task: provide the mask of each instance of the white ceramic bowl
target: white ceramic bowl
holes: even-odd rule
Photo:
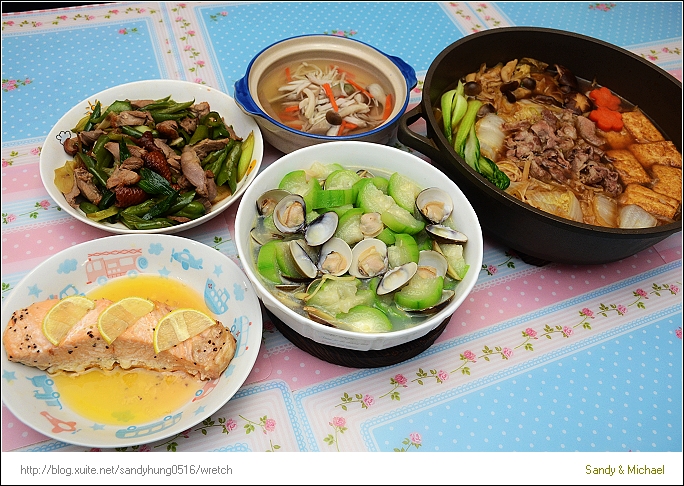
[[[235,226],[235,237],[238,253],[245,271],[266,308],[297,333],[320,344],[361,351],[380,350],[407,343],[425,335],[452,315],[471,291],[477,280],[483,257],[483,239],[478,219],[472,207],[459,188],[441,172],[425,161],[411,154],[392,147],[372,143],[351,141],[337,141],[303,148],[282,157],[266,168],[245,192],[237,212]],[[438,187],[447,191],[453,200],[455,208],[452,218],[457,227],[468,236],[468,241],[464,246],[464,257],[470,268],[465,277],[456,287],[456,294],[447,306],[415,327],[384,333],[361,333],[329,327],[302,316],[283,304],[266,289],[257,273],[256,264],[252,257],[250,232],[257,218],[256,202],[259,196],[268,190],[276,188],[282,177],[291,171],[310,168],[315,161],[324,164],[338,163],[346,168],[375,170],[387,174],[398,172],[410,178],[423,188]]]
[[[40,155],[40,172],[43,183],[50,197],[67,213],[82,222],[102,230],[118,234],[163,233],[172,234],[195,227],[215,217],[237,200],[257,175],[263,156],[263,139],[260,129],[251,117],[244,114],[239,108],[233,98],[214,88],[190,82],[173,80],[144,80],[116,86],[95,94],[80,102],[65,114],[56,124],[47,136]],[[104,107],[117,100],[132,99],[159,99],[170,95],[177,102],[189,101],[194,99],[196,103],[208,102],[212,111],[218,112],[223,118],[227,125],[231,125],[238,136],[244,139],[250,132],[254,132],[255,145],[252,157],[254,168],[240,181],[234,194],[213,205],[210,211],[198,218],[172,227],[147,230],[132,230],[121,223],[105,224],[90,220],[81,210],[72,208],[54,183],[54,171],[72,157],[66,154],[63,147],[64,140],[73,136],[71,130],[98,100]]]
[[[9,322],[13,312],[48,298],[87,294],[114,279],[133,279],[145,274],[177,280],[190,287],[204,298],[204,302],[215,318],[223,323],[237,339],[236,355],[219,379],[198,383],[194,397],[169,415],[151,423],[123,423],[119,425],[100,425],[74,411],[59,398],[60,394],[49,374],[36,368],[9,361],[4,346],[0,352],[0,360],[4,378],[1,382],[2,401],[20,420],[39,432],[54,439],[87,447],[121,447],[137,445],[163,439],[188,429],[215,413],[240,389],[250,373],[257,358],[262,336],[262,314],[257,295],[247,277],[232,260],[207,245],[180,236],[136,234],[112,236],[85,242],[62,251],[42,263],[18,283],[2,304],[3,331]]]
[[[387,142],[395,132],[399,119],[406,109],[410,98],[410,91],[418,83],[414,69],[400,58],[389,55],[367,44],[350,38],[328,35],[305,35],[285,39],[268,46],[254,57],[248,66],[244,77],[235,83],[235,99],[244,112],[253,116],[263,131],[265,140],[282,152],[288,153],[303,147],[330,141],[349,140],[373,142],[383,144]],[[385,79],[395,93],[393,110],[385,122],[374,129],[358,134],[342,136],[331,136],[311,134],[296,130],[281,123],[267,114],[257,95],[261,83],[271,67],[292,62],[313,59],[328,59],[332,62],[344,62],[361,66],[371,73],[376,73]]]

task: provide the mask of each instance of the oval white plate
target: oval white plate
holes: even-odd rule
[[[140,234],[111,236],[79,244],[54,255],[29,273],[12,291],[2,309],[3,333],[13,312],[53,296],[60,297],[77,294],[85,294],[109,281],[105,271],[124,273],[119,278],[135,278],[140,274],[151,274],[179,280],[198,291],[215,317],[231,330],[237,341],[236,355],[219,379],[201,383],[193,399],[171,414],[153,423],[120,425],[98,424],[79,415],[59,400],[59,391],[47,373],[38,369],[9,361],[3,344],[0,359],[1,365],[2,401],[19,419],[39,432],[57,440],[87,447],[120,447],[138,445],[163,439],[188,429],[216,412],[238,391],[253,368],[261,344],[262,316],[258,298],[249,280],[234,262],[216,250],[198,242],[177,236]]]
[[[129,234],[156,233],[171,234],[189,229],[205,222],[218,215],[236,201],[257,175],[263,158],[263,139],[259,128],[253,118],[245,114],[230,96],[214,88],[190,82],[173,80],[148,80],[129,83],[107,89],[91,96],[76,105],[61,118],[49,133],[41,150],[40,159],[40,173],[43,184],[51,198],[66,212],[75,218],[93,227],[118,234]],[[208,102],[212,111],[218,112],[224,119],[227,125],[231,125],[238,136],[244,139],[253,130],[255,139],[254,150],[252,158],[257,163],[239,184],[235,193],[214,205],[210,212],[197,219],[171,227],[148,230],[132,230],[121,223],[105,224],[90,220],[82,211],[72,208],[54,184],[54,170],[64,165],[66,161],[72,159],[63,149],[63,141],[75,135],[70,131],[91,109],[98,100],[105,107],[117,100],[131,99],[159,99],[170,95],[177,103],[194,99],[196,103]]]

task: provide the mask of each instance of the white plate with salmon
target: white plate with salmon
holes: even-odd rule
[[[139,234],[111,236],[76,245],[49,258],[18,283],[3,303],[2,390],[2,400],[14,415],[37,431],[53,439],[82,446],[114,448],[151,443],[185,431],[215,413],[241,388],[254,366],[261,342],[262,320],[260,305],[251,283],[236,263],[212,247],[189,239],[170,235]]]

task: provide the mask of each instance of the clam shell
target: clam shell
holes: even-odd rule
[[[379,295],[383,295],[396,290],[408,282],[415,274],[419,266],[414,262],[409,262],[394,268],[386,273],[379,284],[376,293]]]
[[[315,278],[318,274],[318,268],[302,245],[301,240],[291,240],[288,244],[294,260],[297,267],[304,276],[311,278]]]
[[[350,268],[352,261],[352,251],[349,245],[340,238],[334,237],[330,239],[321,247],[319,256],[318,267],[321,272],[337,276],[345,274]]]
[[[272,214],[278,202],[279,202],[285,197],[292,193],[282,189],[272,189],[261,195],[256,202],[257,211],[260,215],[265,216]]]
[[[375,238],[369,238],[361,241],[354,246],[352,250],[352,261],[348,272],[355,277],[365,279],[384,274],[388,268],[387,247],[385,243]]]
[[[306,205],[304,200],[301,196],[294,194],[289,194],[281,199],[276,205],[273,212],[273,220],[277,229],[283,233],[295,233],[302,230],[306,224]]]
[[[463,244],[468,241],[468,237],[463,233],[459,231],[444,225],[438,224],[434,224],[425,226],[425,230],[435,238],[453,243],[458,243]]]
[[[421,191],[416,198],[416,207],[425,218],[435,224],[440,224],[447,220],[451,215],[454,209],[453,201],[447,192],[439,188],[431,187]]]
[[[323,214],[311,222],[307,227],[305,233],[305,237],[306,243],[310,246],[320,246],[329,240],[334,234],[338,225],[339,217],[337,213],[331,211]]]
[[[419,252],[418,268],[425,267],[434,269],[435,274],[442,277],[446,275],[448,268],[448,263],[446,257],[437,251],[431,250],[423,250]]]

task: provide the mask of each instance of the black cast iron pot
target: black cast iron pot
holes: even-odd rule
[[[398,129],[399,141],[431,158],[433,163],[455,181],[474,207],[484,232],[508,246],[534,263],[551,262],[574,264],[600,264],[619,260],[646,249],[682,229],[681,221],[652,228],[626,230],[588,225],[561,218],[534,208],[500,190],[468,166],[449,144],[435,117],[433,108],[439,107],[441,94],[454,87],[459,79],[476,70],[485,62],[488,66],[524,57],[531,57],[550,64],[560,64],[571,70],[578,78],[597,81],[637,106],[652,119],[666,138],[672,140],[681,154],[682,148],[682,84],[668,73],[649,62],[621,48],[587,36],[551,29],[527,27],[510,27],[493,29],[467,36],[452,44],[439,54],[430,66],[425,79],[421,104],[402,116]],[[427,138],[408,128],[422,117],[427,124]]]

